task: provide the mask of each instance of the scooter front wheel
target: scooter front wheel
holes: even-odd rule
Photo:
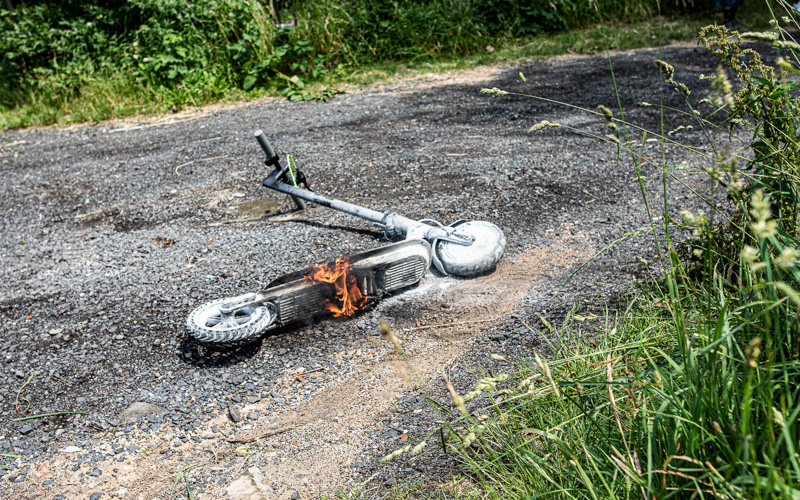
[[[222,304],[231,301],[231,299],[219,299],[204,304],[193,310],[187,319],[186,325],[189,336],[201,344],[209,347],[221,349],[237,347],[250,343],[258,339],[261,335],[275,320],[275,311],[271,304],[258,304],[245,307],[226,314],[221,311]]]
[[[452,275],[462,277],[473,277],[493,270],[503,255],[506,243],[506,239],[501,229],[494,224],[486,221],[475,220],[453,225],[456,233],[468,236],[474,241],[471,245],[465,245],[450,241],[439,240],[435,245],[434,249],[441,265],[440,271]]]

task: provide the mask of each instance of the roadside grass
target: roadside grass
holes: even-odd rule
[[[676,41],[693,42],[699,29],[709,22],[706,17],[688,15],[681,18],[668,19],[658,18],[647,21],[601,25],[522,38],[490,52],[463,57],[439,56],[400,62],[382,62],[344,68],[321,73],[318,78],[297,83],[277,81],[249,90],[223,90],[212,85],[170,88],[149,85],[121,71],[103,71],[82,76],[78,91],[72,91],[54,78],[45,79],[25,90],[24,104],[9,108],[0,106],[0,128],[5,129],[34,126],[63,125],[86,122],[91,123],[134,116],[147,116],[176,112],[182,109],[194,109],[216,103],[224,105],[270,98],[326,99],[339,89],[352,89],[383,81],[431,72],[472,69],[482,65],[525,63],[567,54],[594,54],[605,50],[606,42],[611,50],[625,50],[657,46]],[[741,18],[753,26],[766,24],[763,13],[755,11]]]
[[[513,373],[486,374],[469,393],[460,394],[448,383],[452,399],[449,423],[444,426],[446,441],[489,498],[800,498],[800,228],[800,82],[799,47],[778,24],[797,22],[777,14],[773,29],[747,37],[769,43],[780,54],[776,68],[765,65],[756,51],[742,46],[742,37],[723,28],[709,27],[700,31],[700,39],[721,65],[716,75],[707,78],[713,91],[707,99],[714,111],[701,114],[667,61],[659,62],[662,89],[684,93],[687,112],[709,140],[703,149],[681,146],[701,157],[699,166],[724,196],[710,196],[704,213],[694,214],[676,207],[655,204],[640,176],[640,181],[664,275],[654,283],[642,285],[623,301],[623,313],[597,318],[571,311],[561,328],[561,340],[548,360],[535,353],[519,362]],[[627,156],[638,174],[646,164],[662,171],[663,200],[668,200],[669,166],[642,154],[646,136],[681,147],[669,135],[643,129],[614,116],[612,111],[601,106],[599,110],[575,109],[604,117],[613,137],[596,136]],[[425,447],[425,439],[390,453],[383,461],[401,460]],[[532,134],[562,125],[543,122],[530,127]],[[740,90],[735,93],[727,75],[738,79]],[[509,95],[501,89],[484,89],[490,95]],[[589,332],[596,343],[588,342],[582,335]],[[660,215],[664,223],[653,223],[653,215]]]
[[[695,42],[699,29],[709,23],[707,18],[686,17],[680,20],[669,20],[662,23],[652,21],[627,23],[615,23],[604,27],[599,25],[557,33],[544,34],[540,36],[523,38],[489,53],[455,58],[443,57],[433,61],[413,62],[388,62],[361,67],[337,82],[330,82],[331,86],[341,83],[363,86],[380,81],[388,81],[394,78],[434,72],[443,72],[455,70],[467,70],[486,65],[515,64],[524,64],[564,55],[588,55],[600,53],[605,50],[604,38],[608,38],[612,50],[626,50],[655,47],[677,42]]]
[[[381,499],[388,500],[412,500],[421,498],[441,500],[480,500],[486,498],[486,494],[474,484],[461,478],[454,478],[445,482],[428,483],[421,481],[400,483],[394,481],[390,486],[379,483],[369,486],[350,487],[320,494],[320,500],[364,500],[375,498],[378,492]]]

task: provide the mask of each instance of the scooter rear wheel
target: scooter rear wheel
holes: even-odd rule
[[[275,318],[274,310],[266,304],[259,304],[238,309],[229,314],[221,313],[220,306],[232,299],[226,298],[206,303],[193,310],[187,319],[186,325],[189,336],[201,344],[212,348],[223,349],[238,347],[253,342],[259,338],[262,334],[273,322]]]

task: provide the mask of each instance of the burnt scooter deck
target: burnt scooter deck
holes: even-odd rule
[[[391,292],[418,283],[429,267],[431,250],[429,244],[423,240],[407,240],[350,256],[348,273],[353,276],[361,294],[369,300],[378,299]],[[327,310],[324,305],[326,300],[335,301],[335,291],[332,283],[314,282],[308,277],[312,268],[284,275],[271,282],[263,292],[261,301],[268,301],[276,304],[276,325],[282,326],[298,321],[305,321],[316,315],[324,314]],[[327,266],[335,266],[335,262],[329,262]]]
[[[193,311],[187,320],[187,328],[189,335],[202,344],[219,348],[235,347],[254,341],[267,331],[294,323],[311,322],[316,317],[330,314],[329,304],[337,305],[337,291],[334,283],[313,280],[312,276],[314,271],[324,266],[335,267],[336,261],[284,275],[274,280],[263,290],[228,299],[220,299],[203,305]],[[347,259],[348,271],[365,302],[377,300],[389,293],[418,283],[428,270],[431,260],[431,247],[425,240],[414,239],[403,241],[353,255]]]

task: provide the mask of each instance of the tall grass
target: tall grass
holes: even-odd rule
[[[800,498],[800,251],[800,166],[798,57],[800,48],[778,24],[797,22],[777,16],[769,32],[745,34],[747,38],[768,42],[782,56],[774,68],[764,63],[757,52],[743,47],[741,36],[718,26],[702,29],[700,40],[722,65],[708,80],[714,90],[707,100],[715,109],[704,118],[668,63],[659,60],[664,85],[684,94],[688,113],[709,140],[704,170],[727,197],[723,206],[709,199],[708,214],[677,213],[678,207],[653,205],[644,184],[642,190],[649,213],[663,215],[664,225],[654,225],[650,233],[666,235],[652,242],[663,252],[663,279],[631,296],[623,312],[600,323],[571,312],[561,329],[567,339],[547,361],[536,355],[521,362],[514,373],[482,379],[471,393],[460,395],[449,385],[455,409],[448,440],[491,498]],[[646,130],[616,117],[604,107],[582,111],[604,116],[615,138],[606,140],[630,157],[637,171],[646,161],[668,173],[667,167],[640,154],[645,135],[677,145],[667,133]],[[491,404],[468,410],[465,402],[483,392],[492,394]],[[597,329],[598,344],[583,343],[577,334],[588,328]],[[530,129],[537,133],[560,125],[542,121]],[[737,78],[740,90],[735,93],[727,75]],[[508,95],[501,89],[486,89],[485,94]],[[677,243],[687,231],[691,235],[685,244]],[[696,154],[703,151],[685,146]]]

